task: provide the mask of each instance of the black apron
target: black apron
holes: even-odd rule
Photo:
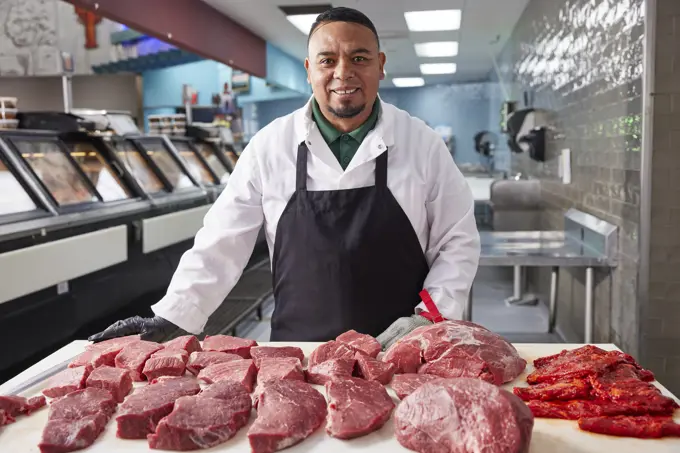
[[[299,145],[297,158],[296,189],[279,220],[276,233],[272,267],[275,304],[271,325],[271,341],[327,341],[350,329],[376,337],[399,317],[410,316],[421,300],[419,296],[429,269],[417,236],[408,218],[387,186],[388,150],[376,158],[375,186],[335,191],[307,191],[307,145],[303,142]]]

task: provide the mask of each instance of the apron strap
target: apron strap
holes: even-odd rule
[[[375,183],[376,187],[387,188],[387,171],[388,153],[388,149],[385,152],[381,154],[376,158],[375,177]]]
[[[299,144],[297,155],[296,174],[296,190],[301,191],[306,191],[307,187],[307,159],[308,149],[306,144],[304,141]]]

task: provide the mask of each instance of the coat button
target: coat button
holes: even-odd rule
[[[349,136],[347,135],[343,135],[342,138],[343,141],[347,141],[349,140]]]
[[[381,143],[379,146],[378,144],[378,149],[382,150],[383,149],[383,145]]]
[[[306,141],[307,146],[308,145],[311,145],[311,141],[307,140],[309,141]]]

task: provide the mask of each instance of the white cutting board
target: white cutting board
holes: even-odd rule
[[[581,431],[574,421],[535,419],[530,453],[680,453],[680,438],[670,438],[647,440],[600,435]],[[393,424],[391,419],[382,429],[364,437],[347,441],[332,438],[326,434],[323,427],[299,444],[283,451],[289,453],[306,453],[311,452],[334,453],[357,452],[388,453],[410,452],[399,444],[393,434]],[[42,430],[46,423],[48,411],[46,407],[27,417],[19,416],[16,423],[0,428],[0,453],[37,453]],[[115,437],[116,427],[114,414],[105,431],[90,448],[81,451],[96,453],[109,453],[113,452],[136,453],[155,451],[150,449],[145,440],[123,440]],[[76,341],[66,346],[0,387],[0,395],[29,378],[52,366],[70,358],[83,351],[87,341]],[[502,386],[511,391],[513,386],[526,384],[526,375],[533,370],[531,363],[535,358],[557,353],[562,350],[583,346],[579,344],[514,344],[520,354],[529,364],[525,372],[513,382]],[[251,453],[247,438],[247,430],[257,414],[253,411],[250,423],[232,439],[214,448],[202,451],[210,452]],[[282,346],[287,345],[301,347],[307,357],[319,343],[260,343],[264,345]],[[41,384],[27,392],[23,396],[39,395],[45,385]],[[607,350],[616,349],[613,344],[597,345]],[[657,383],[665,395],[675,397]],[[388,390],[395,402],[399,402],[392,390]],[[680,411],[676,411],[675,420],[680,423]],[[324,394],[323,386],[314,386]]]

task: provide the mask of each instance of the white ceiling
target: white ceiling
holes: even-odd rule
[[[356,8],[366,14],[374,23],[380,36],[383,50],[387,56],[385,86],[392,86],[391,79],[397,77],[422,76],[427,84],[476,81],[484,80],[493,67],[491,55],[496,55],[501,51],[529,0],[202,0],[276,46],[301,60],[306,57],[306,36],[291,24],[278,7],[283,6],[326,4]],[[441,10],[444,9],[462,9],[462,24],[460,30],[439,32],[409,32],[403,13],[409,11]],[[415,42],[450,41],[459,41],[459,52],[457,56],[446,58],[418,58],[413,47]],[[457,72],[452,75],[420,75],[419,64],[433,62],[457,62]]]

